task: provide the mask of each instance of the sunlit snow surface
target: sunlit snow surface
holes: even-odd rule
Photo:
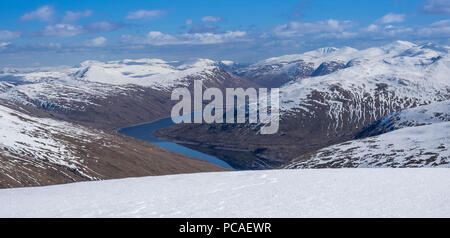
[[[45,187],[12,189],[0,190],[0,217],[7,217],[450,217],[450,169],[342,169],[328,170],[286,170],[192,174],[125,179],[96,182],[88,182]]]

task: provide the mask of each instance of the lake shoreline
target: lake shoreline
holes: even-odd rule
[[[193,158],[200,159],[225,168],[235,170],[233,167],[226,162],[215,156],[204,153],[194,149],[190,148],[169,140],[156,136],[155,133],[158,130],[175,125],[175,124],[170,117],[168,118],[162,118],[151,122],[141,123],[134,125],[135,126],[126,127],[115,130],[118,133],[137,139],[143,140],[151,143],[156,145],[163,149],[188,156]]]

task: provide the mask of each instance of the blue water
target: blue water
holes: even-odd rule
[[[126,128],[119,130],[119,133],[135,138],[147,141],[152,143],[164,149],[171,151],[191,157],[201,159],[222,167],[226,168],[233,169],[229,164],[221,160],[214,156],[208,155],[172,142],[159,139],[152,134],[157,130],[168,127],[174,125],[174,123],[171,118],[166,118],[154,122],[131,127]]]

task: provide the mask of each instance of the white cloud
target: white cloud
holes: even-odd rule
[[[244,40],[243,37],[245,37],[247,33],[243,31],[227,31],[229,32],[221,33],[202,33],[188,34],[184,34],[181,36],[187,40],[185,41],[192,44],[196,44],[196,42],[199,42],[199,44],[214,44],[231,42],[236,41],[240,41]]]
[[[144,42],[149,44],[156,45],[172,44],[177,43],[177,38],[171,35],[156,31],[152,31],[147,34],[145,39]]]
[[[195,34],[188,33],[176,35],[167,34],[157,31],[150,31],[147,35],[143,36],[138,36],[126,35],[122,36],[122,40],[124,43],[139,44],[146,44],[159,46],[166,45],[192,45],[215,44],[226,43],[231,42],[244,41],[249,40],[244,37],[248,34],[243,31],[230,31],[223,33],[193,33]]]
[[[186,19],[185,21],[185,25],[189,25],[193,24],[193,20],[191,19]]]
[[[398,23],[403,22],[405,20],[405,16],[404,14],[400,14],[388,13],[388,14],[384,16],[376,21],[377,23],[382,24]]]
[[[87,24],[86,28],[88,31],[97,33],[100,32],[107,32],[115,30],[121,27],[121,24],[104,21],[100,21],[102,22],[92,22],[88,24]]]
[[[450,20],[440,20],[442,21],[435,22],[426,27],[423,27],[418,30],[418,35],[422,37],[450,37]]]
[[[10,46],[10,43],[8,42],[0,42],[0,49],[6,48],[9,44]]]
[[[201,20],[204,22],[218,22],[223,20],[223,18],[214,16],[204,16]]]
[[[118,29],[121,25],[121,24],[102,21],[104,22],[92,22],[86,25],[81,25],[66,23],[60,23],[48,25],[46,26],[36,34],[43,37],[70,37],[82,34],[90,33],[94,33],[109,32]]]
[[[91,10],[87,10],[83,11],[67,11],[64,16],[63,15],[62,21],[67,23],[74,22],[82,18],[90,17],[92,15],[93,11]]]
[[[364,27],[360,29],[359,36],[363,39],[390,39],[394,40],[399,37],[403,38],[405,37],[409,37],[415,34],[416,31],[417,30],[411,27],[398,26],[390,25],[381,25],[371,24],[370,26]]]
[[[71,37],[83,33],[83,29],[82,27],[78,25],[64,24],[55,24],[53,25],[49,25],[40,31],[40,35],[46,37]]]
[[[5,30],[0,30],[0,40],[10,40],[14,39],[19,38],[21,34],[20,32]]]
[[[328,39],[348,39],[353,38],[359,35],[355,32],[348,32],[344,31],[342,32],[333,32],[320,34],[315,38]]]
[[[439,14],[450,15],[450,1],[448,0],[428,0],[423,4],[422,8],[422,12],[430,14]]]
[[[363,31],[370,32],[376,32],[380,30],[380,26],[379,26],[375,24],[372,24],[367,27],[363,29]]]
[[[46,5],[46,6],[39,7],[37,10],[30,12],[25,14],[20,17],[20,20],[24,21],[28,21],[37,20],[46,22],[47,21],[51,21],[53,18],[54,14],[54,10],[53,6]]]
[[[279,25],[272,30],[275,35],[281,37],[294,37],[303,36],[309,34],[319,33],[340,32],[344,32],[348,28],[349,28],[355,25],[352,21],[345,20],[347,21],[342,21],[331,19],[325,21],[307,22],[291,22],[287,24]]]
[[[130,12],[127,14],[126,19],[134,20],[139,19],[153,19],[158,18],[162,16],[167,12],[163,10],[147,10],[141,9],[141,10]]]
[[[414,33],[414,29],[410,27],[403,27],[388,25],[387,27],[386,25],[382,31],[382,34],[387,37],[397,37],[399,36],[404,37],[408,35],[408,34],[412,34]]]
[[[104,46],[107,41],[108,40],[104,37],[100,37],[102,36],[98,37],[97,37],[90,40],[86,42],[86,45],[90,47],[97,47]]]

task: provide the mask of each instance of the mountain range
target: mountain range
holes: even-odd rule
[[[450,99],[450,65],[448,47],[429,44],[418,45],[408,42],[398,41],[384,46],[360,50],[347,47],[341,49],[333,48],[322,49],[298,55],[283,56],[262,61],[243,69],[239,69],[239,75],[247,72],[258,77],[258,81],[250,77],[248,80],[261,83],[266,75],[268,80],[266,86],[280,86],[281,117],[279,133],[274,135],[259,135],[259,127],[254,125],[181,125],[164,129],[159,132],[160,136],[179,141],[197,142],[194,148],[217,155],[238,169],[260,169],[277,168],[302,155],[311,153],[325,147],[351,140],[361,133],[364,127],[396,111]],[[305,75],[298,75],[298,70],[309,73]],[[310,70],[305,70],[304,65],[312,66]],[[321,74],[314,76],[320,70]],[[285,75],[291,75],[291,80]]]
[[[181,124],[159,130],[156,135],[208,154],[215,155],[237,169],[376,167],[448,167],[448,120],[450,92],[450,47],[431,44],[416,44],[400,40],[386,45],[360,50],[349,47],[337,48],[323,48],[301,54],[289,55],[267,59],[250,65],[237,64],[230,61],[215,61],[204,59],[183,63],[152,59],[123,60],[106,62],[86,61],[73,67],[25,68],[5,68],[0,71],[0,109],[2,120],[2,139],[0,143],[1,168],[0,186],[5,187],[42,185],[88,180],[164,174],[224,170],[219,167],[167,151],[151,144],[118,134],[117,129],[168,117],[175,102],[170,100],[171,91],[178,87],[186,87],[192,90],[194,80],[201,80],[204,86],[220,88],[254,87],[280,88],[281,116],[279,133],[272,135],[260,135],[261,124]]]

